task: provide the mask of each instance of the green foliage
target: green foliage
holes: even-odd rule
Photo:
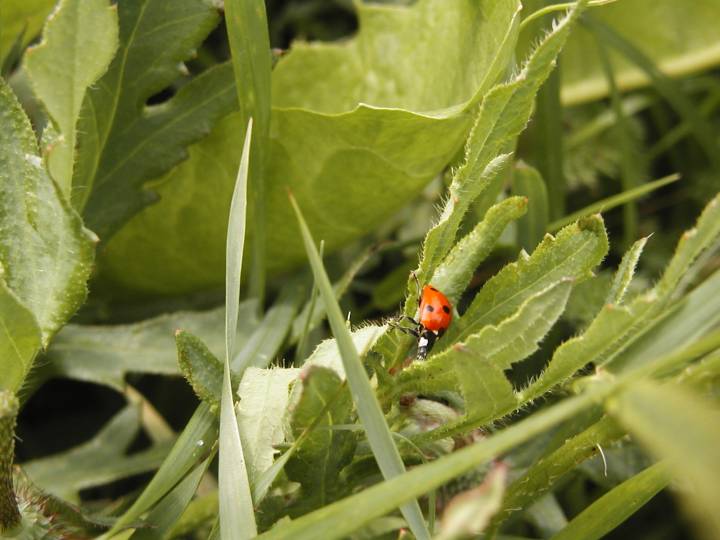
[[[707,403],[679,388],[647,382],[643,382],[619,396],[617,401],[608,406],[612,414],[645,446],[655,455],[669,460],[668,466],[677,478],[682,478],[692,483],[694,490],[685,496],[694,501],[693,507],[708,539],[714,537],[720,532],[720,519],[715,511],[719,488],[716,480],[720,474],[718,470],[717,450],[720,439],[717,427],[720,416],[720,411],[714,403]]]
[[[215,120],[232,110],[235,103],[230,66],[221,64],[208,70],[181,88],[173,98],[158,106],[145,106],[148,99],[174,82],[180,74],[179,64],[189,58],[195,48],[217,23],[218,17],[213,7],[200,0],[183,0],[172,5],[156,0],[118,4],[119,44],[115,57],[104,76],[88,92],[82,108],[78,130],[77,165],[73,176],[72,191],[74,206],[82,210],[87,224],[105,243],[129,217],[153,200],[151,193],[141,191],[143,182],[160,176],[186,156],[184,147],[207,133]],[[156,58],[151,64],[147,62],[148,53]]]
[[[365,233],[399,209],[448,163],[462,145],[470,128],[473,106],[505,70],[517,39],[518,1],[495,1],[486,6],[458,0],[427,0],[404,8],[358,3],[361,30],[356,37],[341,44],[296,44],[274,69],[272,85],[273,104],[265,194],[268,272],[277,273],[303,261],[305,257],[285,191],[289,185],[303,209],[310,227],[331,252]],[[164,293],[185,292],[198,285],[185,277],[202,274],[204,286],[221,284],[223,277],[223,247],[206,239],[224,234],[227,212],[217,211],[218,193],[203,187],[206,167],[235,171],[238,163],[237,151],[247,118],[238,114],[211,146],[200,142],[190,161],[157,188],[162,200],[132,221],[111,253],[112,278],[126,287]],[[176,250],[195,253],[209,264],[200,270],[194,263],[176,260]],[[225,174],[220,189],[227,205],[235,176]],[[378,77],[393,77],[385,84],[360,83],[371,70]],[[182,218],[190,213],[205,230],[201,235]],[[452,76],[445,80],[428,69],[428,62]],[[428,28],[420,44],[415,36],[418,24]],[[166,237],[175,237],[180,244],[171,249]],[[453,37],[441,29],[453,23]],[[144,245],[140,256],[133,250],[138,243]],[[162,272],[147,274],[151,267],[162,268]],[[417,99],[422,87],[424,98]]]
[[[176,333],[177,353],[178,362],[181,371],[199,398],[215,408],[219,407],[223,381],[223,365],[209,350],[206,345],[192,334],[185,331],[180,330]],[[236,387],[239,382],[236,378],[232,387]]]
[[[0,54],[0,66],[5,63],[17,43],[23,48],[35,38],[42,28],[46,18],[55,4],[55,0],[9,0],[4,2],[0,14]]]
[[[130,373],[150,373],[172,375],[179,375],[177,351],[175,347],[175,334],[178,328],[196,335],[202,335],[211,353],[220,358],[223,348],[222,322],[224,317],[224,308],[202,312],[178,312],[149,319],[138,323],[121,325],[85,325],[69,324],[58,333],[44,358],[50,362],[49,369],[53,375],[102,384],[121,390],[124,385],[125,377]],[[250,320],[240,331],[240,339],[247,339],[255,326]],[[187,368],[191,369],[198,366],[188,359]]]
[[[39,345],[46,347],[52,337],[84,301],[87,293],[86,282],[90,273],[94,255],[94,235],[82,226],[82,222],[45,171],[38,153],[36,141],[29,122],[9,87],[0,80],[0,118],[5,129],[0,131],[0,161],[4,164],[0,173],[0,261],[3,311],[0,316],[6,325],[18,334],[4,332],[2,349],[12,351],[9,356],[3,358],[3,362],[12,362],[12,378],[6,387],[14,391],[18,389],[31,366]]]
[[[660,69],[686,71],[716,57],[705,20],[671,59],[665,27],[628,34],[638,22],[619,19],[643,9],[646,21],[660,20],[677,9],[628,0],[604,8],[605,0],[522,6],[514,0],[355,3],[356,20],[346,2],[227,0],[224,12],[210,0],[127,0],[60,1],[34,48],[27,49],[50,5],[7,1],[0,8],[0,186],[0,410],[0,439],[0,525],[13,537],[224,538],[383,538],[411,531],[414,537],[552,537],[653,536],[644,515],[657,516],[657,529],[686,531],[677,514],[686,511],[702,536],[718,537],[717,417],[720,382],[720,197],[717,179],[718,73],[675,81]],[[439,288],[451,302],[452,322],[435,337],[409,318],[419,319],[416,281]],[[293,41],[287,53],[269,49],[294,37],[341,36],[358,23],[355,36],[327,43]],[[609,100],[565,109],[561,103],[599,93],[599,75],[609,82]],[[650,86],[630,95],[621,93],[637,82],[630,63],[647,75]],[[712,12],[702,1],[669,26]],[[84,221],[101,236],[97,271],[86,292],[97,246]],[[677,510],[668,511],[661,489],[681,499]],[[422,361],[414,356],[422,332],[430,352]],[[10,474],[15,447],[21,464]]]
[[[669,477],[666,464],[661,462],[654,465],[611,490],[587,508],[575,518],[558,534],[551,537],[556,540],[580,538],[595,540],[601,538],[620,524],[645,504],[655,495],[666,486],[669,481]]]
[[[277,368],[263,369],[251,367],[246,370],[238,390],[240,401],[237,407],[237,419],[239,431],[245,452],[245,459],[251,484],[256,487],[262,475],[272,466],[277,451],[275,447],[285,441],[284,416],[289,404],[289,386],[298,378],[299,370]]]
[[[62,453],[25,463],[23,468],[33,482],[42,487],[45,491],[70,500],[77,500],[79,490],[105,484],[124,477],[153,470],[159,466],[167,450],[167,445],[158,446],[135,454],[124,455],[128,448],[138,434],[140,427],[140,411],[136,406],[128,405],[113,417],[109,423],[90,441]]]
[[[345,324],[328,278],[308,227],[294,198],[290,194],[290,200],[295,211],[318,290],[327,310],[328,320],[335,336],[350,390],[360,420],[365,430],[370,447],[385,478],[390,479],[398,476],[405,472],[405,466],[392,437],[391,433],[369,381],[363,365],[349,330]],[[417,501],[401,505],[401,511],[414,535],[421,539],[430,538],[421,510]]]
[[[582,220],[561,230],[557,237],[547,236],[529,257],[523,253],[518,261],[507,266],[487,283],[473,301],[461,318],[453,326],[442,340],[445,343],[464,340],[485,326],[498,324],[517,311],[520,305],[533,295],[565,279],[577,281],[590,277],[593,268],[601,262],[608,249],[608,242],[602,219],[598,215]]]

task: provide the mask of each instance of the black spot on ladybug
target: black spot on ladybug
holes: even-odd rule
[[[442,308],[445,313],[448,314],[450,313],[450,309],[447,305],[443,305],[443,308]]]
[[[433,306],[431,305],[427,305],[425,309],[429,312],[433,312],[434,310]]]

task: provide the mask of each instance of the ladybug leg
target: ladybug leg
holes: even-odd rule
[[[417,330],[399,325],[398,323],[390,322],[389,325],[390,326],[402,332],[412,336],[416,338],[419,338],[420,334]]]

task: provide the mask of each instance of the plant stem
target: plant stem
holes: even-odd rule
[[[0,394],[0,533],[10,530],[19,525],[21,518],[13,488],[12,468],[14,457],[14,439],[16,419],[19,405],[17,399],[12,392],[2,390]]]

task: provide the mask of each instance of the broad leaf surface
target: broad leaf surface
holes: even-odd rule
[[[356,442],[355,434],[346,430],[334,430],[332,426],[350,423],[352,418],[352,399],[347,385],[343,385],[339,376],[330,369],[312,365],[303,374],[301,378],[302,385],[296,388],[297,395],[290,411],[290,426],[292,434],[295,439],[301,436],[305,430],[312,427],[312,431],[297,448],[285,467],[289,479],[301,483],[305,499],[300,503],[304,511],[326,504],[337,498],[340,483],[338,477],[341,469],[350,463],[354,453]]]
[[[152,193],[142,191],[142,183],[159,176],[186,157],[185,147],[208,133],[215,120],[235,109],[236,99],[232,82],[232,68],[227,64],[220,64],[205,71],[184,86],[167,102],[154,106],[145,106],[148,98],[170,86],[179,76],[181,63],[192,55],[194,50],[218,22],[218,16],[214,8],[201,0],[181,0],[169,3],[157,0],[118,3],[119,31],[119,48],[107,72],[89,91],[83,105],[78,131],[78,160],[73,178],[73,204],[82,209],[88,225],[105,241],[130,217],[154,198]],[[153,63],[147,63],[148,54],[153,56]]]
[[[240,399],[236,407],[236,412],[239,431],[243,446],[250,484],[255,485],[260,477],[272,464],[277,451],[274,446],[285,441],[283,418],[289,402],[290,386],[298,377],[300,370],[291,368],[275,368],[263,369],[251,367],[245,371],[237,392]]]
[[[86,91],[105,71],[113,58],[117,45],[118,34],[117,9],[109,5],[108,0],[62,0],[46,25],[42,42],[28,51],[25,60],[25,66],[36,93],[45,106],[54,122],[60,138],[50,149],[47,156],[49,171],[60,187],[66,198],[70,199],[76,139],[76,125]]]
[[[266,172],[267,244],[268,271],[274,272],[302,262],[304,255],[286,195],[286,186],[291,187],[313,230],[324,241],[328,253],[365,233],[402,206],[444,168],[460,148],[470,128],[473,105],[505,70],[516,42],[518,4],[515,0],[472,3],[459,0],[424,0],[410,7],[390,7],[358,3],[360,30],[357,37],[340,44],[296,44],[273,71],[273,109],[270,127],[270,153]],[[221,171],[237,170],[237,149],[246,120],[240,115],[225,129],[231,137],[214,136],[214,143],[201,142],[191,152],[191,160],[170,174],[158,190],[162,201],[145,211],[126,228],[106,259],[112,279],[128,287],[167,293],[193,290],[201,273],[203,283],[218,286],[222,281],[221,247],[206,239],[221,236],[227,221],[217,207],[227,205],[234,177]],[[196,253],[204,268],[196,268],[190,261],[177,261],[177,251]],[[191,214],[207,233],[198,236],[186,217]],[[428,62],[450,76],[448,80],[427,69]],[[440,30],[445,23],[454,25],[452,35]],[[147,267],[165,270],[146,275]],[[133,266],[120,271],[129,260]],[[418,36],[418,26],[426,29]],[[206,187],[210,180],[215,189]]]
[[[95,238],[83,225],[81,220],[43,168],[33,131],[29,122],[12,92],[4,82],[0,82],[0,156],[0,264],[4,270],[5,283],[18,299],[35,317],[41,332],[41,344],[46,347],[51,338],[84,301],[87,293],[86,284],[93,263]]]
[[[179,375],[175,334],[179,328],[195,335],[202,335],[211,353],[216,357],[222,357],[224,344],[223,332],[224,308],[203,312],[181,312],[161,316],[138,323],[123,325],[68,325],[58,333],[47,353],[54,374],[71,378],[108,385],[121,391],[126,373],[147,373]],[[245,341],[258,324],[255,319],[247,319],[247,325],[239,329],[238,340]],[[248,303],[244,308],[249,310],[253,307]]]

